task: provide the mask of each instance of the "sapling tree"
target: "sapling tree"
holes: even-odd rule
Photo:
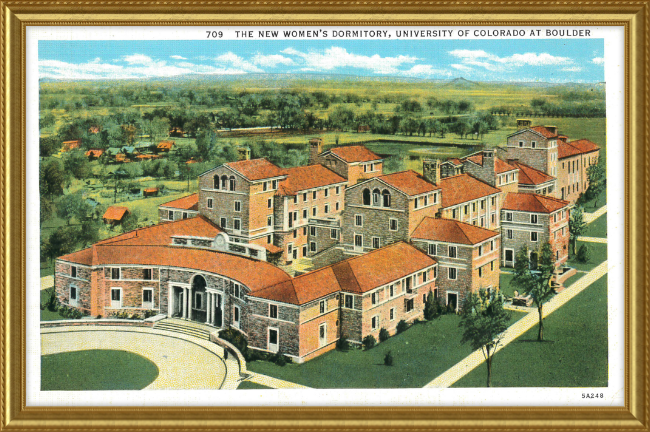
[[[543,341],[543,306],[554,293],[551,283],[551,279],[555,268],[552,249],[549,243],[545,243],[540,249],[536,270],[531,269],[529,253],[528,248],[524,245],[516,255],[515,269],[514,276],[511,283],[518,287],[521,291],[526,293],[531,296],[538,310],[539,320],[538,341]]]
[[[477,293],[473,293],[469,296],[464,305],[459,326],[464,329],[461,343],[469,343],[474,350],[481,349],[486,361],[487,371],[487,387],[491,387],[492,369],[493,358],[507,328],[510,318],[510,313],[504,309],[504,297],[495,291],[489,291],[482,288]]]
[[[587,225],[584,220],[584,216],[582,207],[578,206],[572,211],[571,216],[569,220],[569,229],[570,239],[572,246],[572,250],[574,257],[576,254],[576,247],[577,239],[584,231]]]

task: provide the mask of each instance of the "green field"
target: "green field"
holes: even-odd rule
[[[124,351],[112,350],[85,350],[41,356],[41,390],[48,391],[59,390],[70,391],[93,390],[137,390],[145,388],[157,378],[159,372],[157,366],[149,360],[136,354]]]
[[[603,277],[546,318],[544,322],[545,342],[537,342],[537,326],[532,328],[500,351],[494,356],[492,383],[493,387],[606,387],[608,382],[607,278]],[[485,387],[487,374],[486,367],[483,363],[451,387]]]
[[[578,261],[576,256],[570,256],[567,265],[583,271],[589,271],[591,270],[603,262],[607,260],[607,244],[587,242],[577,241],[576,248],[576,252],[584,243],[590,250],[590,259],[585,263]]]
[[[472,352],[469,345],[460,345],[462,329],[457,326],[461,318],[456,315],[445,315],[436,320],[417,324],[401,334],[392,337],[369,350],[352,349],[346,352],[331,351],[303,364],[291,364],[281,367],[269,362],[258,361],[247,364],[249,370],[315,388],[413,388],[422,387]],[[389,350],[394,358],[393,366],[385,366],[382,359]],[[514,323],[525,314],[513,312],[511,322]]]
[[[47,321],[58,320],[67,319],[59,314],[58,311],[53,312],[46,309],[40,311],[40,317],[41,321]],[[43,290],[40,291],[40,303],[43,304],[47,301],[51,293],[54,288]]]
[[[587,226],[582,235],[581,236],[607,238],[607,212],[589,224]]]

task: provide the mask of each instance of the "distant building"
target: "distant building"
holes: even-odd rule
[[[85,155],[90,161],[98,159],[104,154],[104,150],[102,149],[88,149],[90,150],[86,151]]]
[[[124,219],[129,213],[128,208],[121,206],[110,206],[103,215],[103,219],[105,223],[113,225],[121,224],[124,220]]]
[[[314,138],[309,141],[310,148],[309,165],[321,164],[345,178],[350,186],[354,185],[360,181],[379,176],[383,174],[383,159],[362,145],[357,145],[337,147],[332,148],[326,151],[322,151],[323,141],[319,138]]]
[[[171,221],[195,217],[199,215],[198,206],[199,194],[195,193],[175,200],[164,203],[159,206],[159,222]]]
[[[76,139],[78,140],[63,141],[62,144],[61,152],[67,152],[80,147],[81,145],[81,139]]]
[[[157,152],[169,152],[175,144],[175,141],[165,140],[163,140],[157,144],[156,149]]]
[[[536,193],[542,195],[548,195],[553,197],[557,197],[557,179],[541,171],[527,165],[516,160],[508,160],[509,164],[515,167],[519,170],[518,181],[518,192],[525,193]]]

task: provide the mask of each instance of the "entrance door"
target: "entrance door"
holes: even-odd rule
[[[298,253],[298,249],[293,249],[293,259],[296,260],[298,256],[297,257]]]
[[[119,288],[112,288],[111,291],[111,307],[114,308],[122,308],[121,289]]]
[[[216,309],[215,322],[215,326],[220,327],[224,326],[223,325],[223,318],[222,301],[222,297],[219,293],[216,297]]]
[[[274,352],[278,352],[279,346],[279,336],[278,331],[277,329],[269,328],[269,345],[268,350]]]
[[[362,235],[356,235],[355,233],[355,250],[362,250],[363,246],[363,239]]]
[[[505,266],[508,267],[513,267],[514,265],[514,251],[510,249],[505,249]]]
[[[454,311],[457,311],[458,297],[457,293],[447,293],[447,305],[452,307]]]

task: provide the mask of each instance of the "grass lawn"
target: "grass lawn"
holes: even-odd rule
[[[156,365],[148,359],[130,352],[115,350],[85,350],[41,356],[41,390],[136,390],[145,388],[158,377],[159,371]]]
[[[591,223],[587,225],[582,235],[582,236],[607,238],[607,212]]]
[[[470,345],[460,345],[462,331],[458,326],[461,317],[454,315],[445,315],[434,321],[415,325],[403,333],[395,336],[367,351],[352,348],[349,352],[331,351],[303,364],[291,364],[281,367],[269,362],[258,361],[247,364],[248,370],[316,388],[415,388],[422,387],[472,352]],[[384,354],[389,351],[393,354],[394,364],[390,367],[383,365]],[[512,313],[512,323],[523,317],[522,313]]]
[[[248,381],[242,381],[237,388],[238,389],[244,390],[251,389],[255,390],[264,389],[271,389],[273,388],[269,387],[252,382]]]
[[[576,248],[577,252],[582,245],[585,244],[590,248],[590,260],[586,263],[582,263],[577,260],[576,256],[571,255],[567,263],[570,267],[574,267],[578,270],[589,271],[607,259],[607,244],[588,242],[577,241]]]
[[[585,212],[591,213],[595,211],[599,208],[607,204],[607,195],[605,190],[597,197],[583,203],[582,206]],[[604,150],[601,150],[601,155],[604,154]]]
[[[566,280],[564,284],[565,287],[569,287],[579,279],[584,276],[586,275],[583,273],[577,272],[579,273],[577,273]]]
[[[53,312],[46,309],[40,311],[41,321],[47,321],[67,319],[61,315],[57,312]],[[42,304],[46,302],[50,295],[50,294],[54,288],[50,288],[45,290],[41,290],[40,295],[40,303]]]
[[[510,273],[500,273],[500,292],[506,296],[512,297],[514,296],[514,292],[517,288],[513,285],[511,287],[510,283],[514,277],[514,274]]]
[[[492,382],[493,387],[607,387],[608,377],[607,277],[603,277],[545,319],[545,342],[540,343],[536,342],[537,326],[532,328],[500,351],[494,358]],[[486,387],[487,367],[482,364],[456,383],[451,387]]]

